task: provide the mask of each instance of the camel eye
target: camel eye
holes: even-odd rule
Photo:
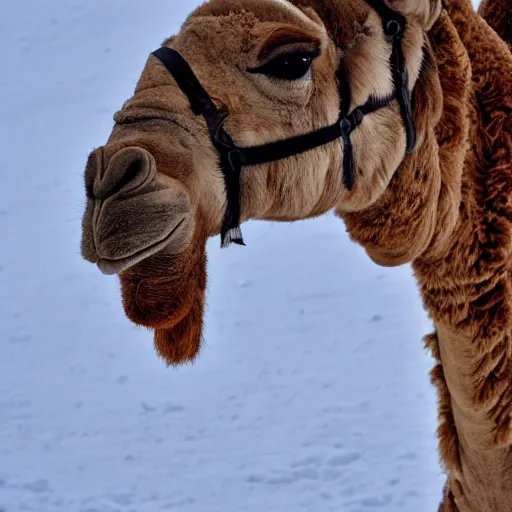
[[[278,79],[291,81],[301,79],[310,71],[315,55],[308,53],[301,52],[299,53],[292,53],[280,55],[274,58],[264,65],[257,68],[254,68],[247,70],[251,73],[259,73]]]

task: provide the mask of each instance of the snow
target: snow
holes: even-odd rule
[[[123,315],[116,278],[108,278],[79,258],[80,221],[83,205],[82,172],[88,152],[105,141],[112,127],[112,115],[130,95],[149,52],[176,29],[197,2],[182,0],[143,2],[132,0],[44,0],[3,3],[0,10],[0,137],[2,152],[0,199],[0,390],[0,512],[155,512],[177,510],[186,512],[337,511],[436,511],[444,479],[438,462],[436,438],[436,398],[427,375],[432,363],[420,339],[431,330],[408,266],[396,269],[378,268],[345,235],[343,224],[332,216],[290,225],[251,223],[243,228],[248,247],[220,251],[217,238],[209,245],[210,271],[206,341],[200,360],[193,366],[168,370],[153,352],[151,334],[132,325]]]

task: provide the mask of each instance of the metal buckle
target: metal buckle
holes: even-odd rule
[[[404,34],[404,28],[402,24],[396,19],[391,19],[386,22],[384,27],[384,31],[386,35],[393,38],[393,39],[397,39],[401,38]]]

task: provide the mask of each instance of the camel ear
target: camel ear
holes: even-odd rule
[[[440,15],[442,10],[442,0],[390,0],[390,6],[408,17],[414,17],[418,19],[425,31],[429,31]]]
[[[431,46],[426,48],[427,58],[415,88],[414,117],[418,130],[418,150],[404,159],[383,195],[376,203],[364,211],[351,213],[336,212],[344,220],[351,238],[362,245],[373,260],[382,266],[396,266],[420,258],[438,258],[445,252],[458,219],[461,196],[461,181],[469,130],[468,95],[470,88],[470,67],[468,55],[448,15],[444,12],[429,34]]]

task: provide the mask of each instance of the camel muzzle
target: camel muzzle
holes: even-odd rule
[[[102,272],[108,275],[116,274],[165,249],[173,253],[182,252],[189,242],[193,228],[193,216],[188,194],[184,186],[179,181],[158,174],[154,157],[144,149],[136,147],[129,147],[118,151],[107,161],[105,148],[96,149],[89,157],[85,173],[85,183],[87,202],[82,224],[82,256],[88,261],[96,264]]]

